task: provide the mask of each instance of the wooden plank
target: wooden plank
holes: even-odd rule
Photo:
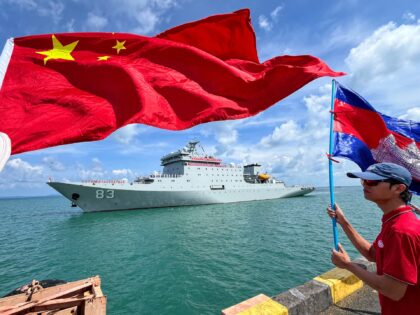
[[[93,295],[91,295],[81,298],[76,298],[56,299],[47,301],[41,304],[36,305],[33,309],[33,311],[42,311],[46,310],[63,309],[69,308],[82,305],[84,302],[89,300],[93,298]]]
[[[4,315],[11,315],[16,314],[23,311],[28,310],[37,305],[39,305],[46,301],[51,300],[68,295],[72,293],[75,293],[88,288],[91,288],[92,284],[88,282],[75,287],[70,288],[65,291],[63,291],[47,296],[40,300],[34,300],[23,305],[17,307],[10,311],[6,311]]]
[[[43,289],[37,292],[32,295],[32,300],[41,300],[51,295],[56,294],[60,292],[66,291],[72,288],[77,287],[83,284],[88,283],[92,284],[95,283],[100,283],[100,279],[99,275],[94,277],[85,279],[72,282]],[[0,299],[0,309],[4,306],[15,305],[21,303],[25,303],[28,296],[24,293],[12,296],[3,298]]]
[[[0,300],[0,315],[6,315],[21,314],[30,312],[33,314],[48,314],[43,311],[54,310],[58,311],[63,315],[72,314],[76,311],[83,310],[86,315],[106,315],[106,299],[100,287],[101,281],[99,276],[94,277],[65,284],[43,289],[33,294],[31,301],[26,302],[27,296],[25,293],[1,299]]]
[[[73,315],[78,314],[78,308],[76,305],[75,307],[67,308],[62,310],[58,310],[54,312],[54,315]],[[48,311],[44,312],[31,312],[25,315],[51,315],[51,311]]]
[[[105,315],[106,313],[106,306],[107,300],[105,296],[100,297],[90,300],[85,302],[84,314],[89,315]]]

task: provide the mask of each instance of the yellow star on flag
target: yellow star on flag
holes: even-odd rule
[[[127,48],[124,45],[126,41],[121,41],[121,42],[117,40],[116,41],[116,45],[111,48],[113,48],[117,50],[117,54],[119,54],[120,50],[125,49]]]
[[[52,39],[53,49],[47,51],[43,51],[37,52],[35,53],[41,54],[46,56],[48,56],[44,58],[44,65],[46,65],[47,61],[51,59],[53,59],[74,60],[73,56],[71,54],[75,48],[79,41],[78,40],[67,45],[63,46],[55,36],[56,35],[52,35]]]
[[[105,61],[109,59],[111,57],[109,56],[101,56],[97,57],[98,59],[98,61]]]

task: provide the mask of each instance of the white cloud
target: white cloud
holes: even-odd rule
[[[276,21],[278,17],[280,12],[283,8],[283,6],[277,6],[270,14],[271,18],[275,21]]]
[[[47,0],[41,0],[37,1],[31,0],[2,0],[0,3],[6,3],[10,5],[18,6],[22,10],[31,11],[35,11],[39,16],[46,17],[50,18],[56,25],[61,21],[63,12],[65,8],[65,4],[61,1]]]
[[[130,144],[131,143],[135,140],[136,136],[141,133],[141,129],[139,125],[134,124],[130,124],[119,129],[113,134],[114,138],[120,143],[126,145]]]
[[[65,28],[67,32],[75,32],[74,26],[75,22],[75,21],[76,20],[72,19],[70,20],[66,23]]]
[[[407,21],[408,22],[414,22],[416,20],[416,16],[413,13],[409,12],[405,12],[403,15],[403,20]]]
[[[375,31],[374,34],[365,40],[358,46],[352,49],[345,61],[351,70],[354,80],[365,81],[363,82],[375,80],[380,81],[387,77],[392,76],[403,68],[411,67],[420,60],[420,25],[402,25],[398,27],[395,23],[391,22]]]
[[[258,18],[258,25],[263,29],[266,31],[270,31],[273,27],[273,25],[267,17],[263,15],[260,15]]]
[[[99,31],[103,29],[108,23],[108,19],[102,16],[97,15],[89,11],[88,16],[86,23],[86,27],[88,31]]]
[[[32,156],[57,155],[59,154],[70,155],[77,155],[81,156],[86,155],[87,152],[83,149],[84,143],[79,143],[81,144],[69,144],[46,148],[40,150],[32,151],[25,153],[26,154]]]
[[[217,133],[216,137],[219,143],[223,145],[228,145],[232,144],[236,142],[238,137],[238,133],[234,126],[230,125],[224,125],[225,128],[221,129],[218,130]]]
[[[328,185],[328,161],[325,154],[328,150],[329,134],[331,83],[320,87],[316,93],[303,97],[302,102],[308,110],[291,119],[282,122],[267,135],[263,136],[253,144],[249,143],[235,143],[234,145],[224,146],[222,151],[218,146],[217,154],[227,162],[254,163],[261,163],[264,171],[268,172],[290,184]],[[239,124],[235,128],[240,129],[244,124]],[[258,124],[253,128],[260,128]],[[248,128],[254,127],[249,124]]]
[[[163,9],[169,9],[177,6],[177,1],[175,0],[153,0],[153,3],[156,4],[157,7]]]
[[[132,170],[128,169],[115,169],[117,170],[112,170],[112,174],[118,176],[132,176],[133,174]]]
[[[259,45],[259,54],[262,61],[280,55],[295,55],[308,54],[320,57],[325,56],[334,55],[329,60],[336,58],[340,62],[342,62],[341,56],[343,49],[356,45],[369,35],[370,26],[369,21],[356,17],[349,20],[344,20],[339,23],[325,22],[325,26],[317,26],[317,32],[321,34],[314,34],[314,29],[310,30],[298,27],[293,31],[293,36],[286,35],[281,29],[279,32],[272,32],[272,36],[267,40],[262,41]],[[274,29],[277,20],[268,19],[268,23],[272,24]]]
[[[320,50],[323,52],[328,52],[335,49],[352,45],[350,46],[359,44],[362,40],[368,36],[367,32],[370,28],[367,21],[356,17],[341,24],[333,24],[328,35],[324,36],[324,39],[321,45],[322,49]]]
[[[274,25],[277,21],[279,16],[280,11],[283,9],[283,6],[277,6],[269,15],[268,17],[264,15],[260,15],[258,18],[258,23],[259,27],[266,31],[270,31],[273,29]]]
[[[108,173],[107,171],[103,169],[103,166],[101,161],[97,158],[93,158],[92,161],[92,166],[89,168],[85,168],[83,165],[79,164],[77,166],[77,172],[80,179],[85,180],[89,180],[102,179],[106,177]]]
[[[402,115],[399,117],[400,119],[416,121],[416,122],[420,122],[420,107],[415,107],[407,110],[406,114]]]
[[[330,112],[331,92],[331,84],[327,84],[319,88],[319,94],[314,94],[304,97],[303,101],[307,109],[307,113],[308,117],[305,123],[305,128],[304,133],[308,133],[312,139],[325,139],[325,137],[328,137],[329,131]]]
[[[200,129],[200,134],[207,137],[213,135],[219,145],[226,146],[234,144],[238,138],[238,134],[237,129],[243,121],[239,120],[233,120],[231,121],[222,121],[204,125]]]
[[[367,38],[356,47],[351,50],[345,61],[350,70],[350,86],[366,96],[373,106],[380,111],[390,115],[400,115],[409,109],[409,104],[415,104],[419,102],[418,97],[418,83],[420,80],[420,74],[418,70],[420,66],[420,24],[404,24],[399,26],[393,22],[389,23],[377,29],[372,35]],[[376,107],[378,103],[382,107]]]
[[[266,126],[277,125],[285,122],[288,120],[284,117],[270,117],[262,118],[261,119],[259,115],[252,117],[253,118],[244,119],[240,125],[238,125],[238,129],[243,128],[245,128],[253,126]]]
[[[38,176],[43,174],[43,168],[40,166],[34,166],[27,162],[19,158],[15,158],[17,159],[12,159],[7,162],[7,166],[14,170],[19,172],[22,174],[33,176]]]
[[[54,158],[52,157],[45,157],[41,160],[49,167],[50,170],[55,171],[65,171],[66,169],[66,167],[60,162]]]
[[[23,160],[20,158],[16,158],[8,161],[5,167],[1,173],[0,180],[0,186],[2,189],[25,188],[30,188],[39,187],[45,184],[44,173],[44,168],[39,165],[33,165],[28,162]]]
[[[56,25],[59,21],[60,23],[65,6],[61,1],[57,1],[49,0],[50,1],[45,1],[42,6],[39,6],[37,10],[39,15],[42,16],[51,17]]]
[[[38,6],[38,4],[33,0],[1,0],[0,3],[6,3],[18,6],[21,9],[29,10],[33,10],[37,8]]]
[[[146,8],[138,12],[133,15],[137,23],[137,25],[133,30],[133,32],[141,34],[146,34],[151,33],[154,29],[155,31],[156,26],[160,20],[157,12],[153,11],[151,8]]]
[[[260,142],[261,146],[270,147],[277,144],[294,142],[299,140],[302,136],[302,130],[294,120],[290,120],[285,123],[281,124],[280,126],[275,128],[272,134],[267,136],[263,137]]]
[[[125,19],[130,21],[130,32],[142,34],[148,34],[155,31],[163,16],[167,11],[177,6],[179,1],[171,0],[109,0],[114,12],[112,13],[119,17],[124,17]]]
[[[97,171],[101,171],[102,169],[102,162],[97,158],[93,158],[92,161],[93,166],[93,170]]]

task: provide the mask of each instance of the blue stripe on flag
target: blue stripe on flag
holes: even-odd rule
[[[352,135],[336,132],[334,140],[334,147],[333,156],[338,156],[343,157],[349,159],[357,164],[363,171],[367,169],[370,165],[375,163],[372,155],[370,150],[366,144],[353,136]]]
[[[415,122],[410,120],[403,120],[392,117],[386,116],[388,115],[381,114],[382,117],[386,124],[388,129],[392,131],[400,134],[411,139],[415,140],[416,142],[420,142],[420,123]]]
[[[376,111],[365,99],[355,92],[342,86],[338,84],[337,83],[336,98],[350,105],[358,107],[363,109],[368,110],[375,112],[377,112]]]

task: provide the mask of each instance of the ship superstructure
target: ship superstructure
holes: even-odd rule
[[[104,211],[194,205],[248,201],[300,196],[310,193],[315,188],[300,186],[287,186],[281,181],[275,179],[266,174],[261,172],[261,164],[251,164],[243,166],[229,164],[223,164],[221,160],[205,154],[198,154],[197,149],[198,141],[190,141],[186,147],[175,152],[166,155],[161,158],[162,172],[138,178],[132,182],[120,181],[102,181],[96,180],[74,183],[48,182],[49,185],[70,200],[74,206],[78,206],[85,211]]]

